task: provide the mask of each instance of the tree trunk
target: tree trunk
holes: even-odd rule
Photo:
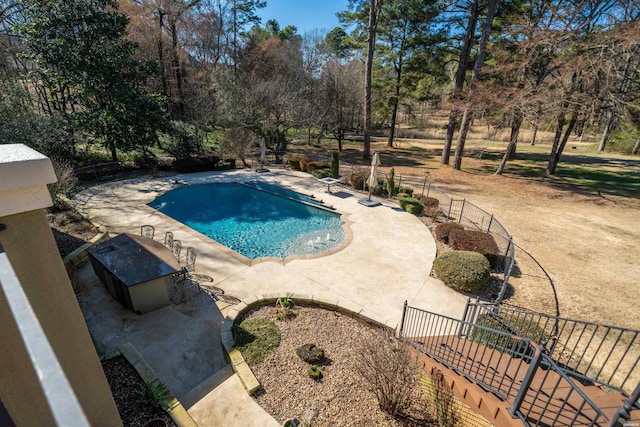
[[[113,162],[117,162],[118,160],[117,155],[116,146],[114,142],[110,142],[109,144],[109,148],[111,155],[112,160]]]
[[[554,173],[556,167],[555,163],[556,153],[558,149],[560,142],[564,125],[566,121],[566,111],[567,105],[566,101],[561,110],[558,114],[557,119],[557,125],[556,132],[554,136],[554,140],[552,146],[550,156],[547,167],[545,171],[545,175],[549,175]]]
[[[397,74],[395,92],[395,96],[393,102],[391,121],[391,126],[388,140],[387,147],[392,148],[395,135],[395,131],[397,116],[400,92],[400,85],[401,75],[399,70]]]
[[[368,29],[368,44],[365,73],[365,85],[364,108],[364,132],[363,155],[363,160],[369,160],[371,155],[371,104],[372,82],[372,69],[377,27],[377,20],[382,0],[370,0],[370,5]]]
[[[632,155],[636,155],[638,152],[640,148],[640,137],[636,142],[631,152]]]
[[[165,65],[164,60],[164,48],[162,38],[162,29],[164,25],[164,12],[158,10],[158,27],[157,42],[158,58],[158,62],[160,69],[160,73],[162,88],[163,92],[162,93],[165,97],[169,97],[169,90],[166,75]]]
[[[184,103],[183,84],[180,60],[178,54],[178,39],[176,18],[174,17],[170,20],[171,26],[170,24],[172,43],[172,70],[175,76],[176,81],[178,100],[177,98],[178,109],[178,113],[181,120],[184,120],[185,112]]]
[[[604,151],[607,142],[610,136],[611,132],[615,125],[616,117],[615,113],[612,110],[609,115],[609,119],[607,122],[597,151],[601,152]]]
[[[476,83],[480,80],[480,75],[484,60],[487,45],[494,17],[498,2],[498,0],[489,0],[487,7],[487,14],[483,28],[482,34],[474,66],[473,74],[469,89],[468,98],[474,93]],[[460,170],[464,151],[464,146],[473,114],[467,106],[464,113],[457,143],[454,161],[454,169]]]
[[[472,114],[471,110],[468,107],[464,112],[459,133],[455,151],[454,162],[453,168],[457,170],[461,170],[461,165],[464,148],[468,131],[470,127],[469,124]]]
[[[577,106],[573,113],[571,119],[567,128],[561,141],[557,146],[555,150],[552,149],[552,151],[547,169],[545,173],[548,175],[555,175],[558,164],[562,153],[577,121],[578,115],[578,108]],[[554,147],[556,145],[554,139]]]
[[[505,168],[506,164],[508,160],[512,159],[513,155],[515,152],[517,145],[519,133],[523,120],[523,115],[520,111],[514,118],[512,123],[510,139],[509,143],[506,149],[500,164],[495,173],[495,174],[500,175],[502,174]]]
[[[450,159],[450,153],[452,144],[453,136],[455,132],[456,123],[459,115],[459,110],[455,108],[451,108],[448,121],[446,137],[445,142],[443,149],[440,163],[449,165]]]
[[[467,26],[463,40],[463,44],[461,48],[455,82],[453,97],[454,101],[459,99],[463,87],[472,45],[478,18],[479,8],[478,0],[474,0],[470,7]],[[450,109],[446,135],[441,158],[441,164],[449,164],[452,144],[455,131],[455,127],[460,111],[455,107]]]
[[[538,128],[538,121],[536,120],[537,121],[533,123],[532,136],[530,144],[531,146],[535,146],[536,139]]]

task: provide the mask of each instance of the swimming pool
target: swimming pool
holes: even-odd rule
[[[158,197],[148,205],[250,259],[265,257],[275,257],[284,258],[290,255],[300,255],[324,252],[337,246],[344,240],[344,232],[339,214],[320,207],[313,199],[288,189],[265,183],[252,182],[250,183],[223,183],[194,185],[177,188]]]

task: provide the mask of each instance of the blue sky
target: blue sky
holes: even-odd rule
[[[348,0],[267,0],[267,7],[263,9],[258,10],[258,14],[262,19],[262,24],[266,23],[269,19],[276,19],[282,29],[288,25],[292,25],[296,26],[298,30],[298,34],[302,35],[307,31],[315,29],[325,29],[329,31],[340,24],[335,14],[340,11],[346,10],[348,4]]]

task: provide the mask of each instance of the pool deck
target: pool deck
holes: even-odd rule
[[[311,297],[329,301],[394,328],[400,323],[404,300],[416,307],[457,318],[463,314],[466,297],[448,288],[429,275],[436,252],[436,245],[428,228],[416,217],[403,211],[394,203],[385,200],[377,207],[365,207],[357,202],[366,196],[335,185],[329,194],[326,185],[305,173],[283,170],[261,173],[243,170],[182,175],[153,179],[140,179],[105,184],[87,189],[75,196],[73,202],[77,208],[108,229],[111,235],[124,232],[138,233],[141,225],[148,224],[155,226],[155,240],[163,241],[165,231],[173,231],[174,239],[181,240],[184,252],[190,246],[197,250],[196,272],[212,276],[215,286],[224,289],[225,293],[246,301],[273,294]],[[286,187],[322,200],[329,206],[333,206],[349,224],[351,234],[349,243],[324,255],[282,260],[270,260],[251,263],[208,238],[147,206],[155,197],[180,185],[238,181],[261,180]],[[183,352],[175,357],[194,359],[193,355],[184,355],[186,339],[170,348],[159,349],[144,341],[144,334],[131,338],[142,354],[166,384],[183,403],[198,425],[281,425],[258,407],[247,412],[255,403],[246,394],[221,355],[221,344],[214,337],[220,330],[222,319],[233,306],[218,300],[219,313],[205,315],[211,338],[210,343],[195,335],[196,343],[210,348],[206,361],[192,362],[191,370],[200,374],[185,372],[176,374],[171,351]],[[128,338],[123,330],[94,332],[104,322],[98,313],[86,322],[100,345],[101,337],[111,339],[111,345]],[[197,301],[178,310],[168,307],[166,312],[193,318],[206,306]],[[153,317],[155,323],[170,316],[151,313],[137,318]],[[135,316],[121,312],[114,319]],[[180,326],[183,334],[197,334]],[[173,319],[170,324],[178,324],[179,319]]]

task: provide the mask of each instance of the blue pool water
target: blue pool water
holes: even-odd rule
[[[172,190],[155,199],[149,206],[167,215],[250,259],[265,257],[284,257],[294,254],[309,254],[323,252],[341,243],[345,236],[339,214],[314,206],[315,201],[307,196],[273,185],[255,182],[246,184],[234,183],[223,183],[186,186]]]

